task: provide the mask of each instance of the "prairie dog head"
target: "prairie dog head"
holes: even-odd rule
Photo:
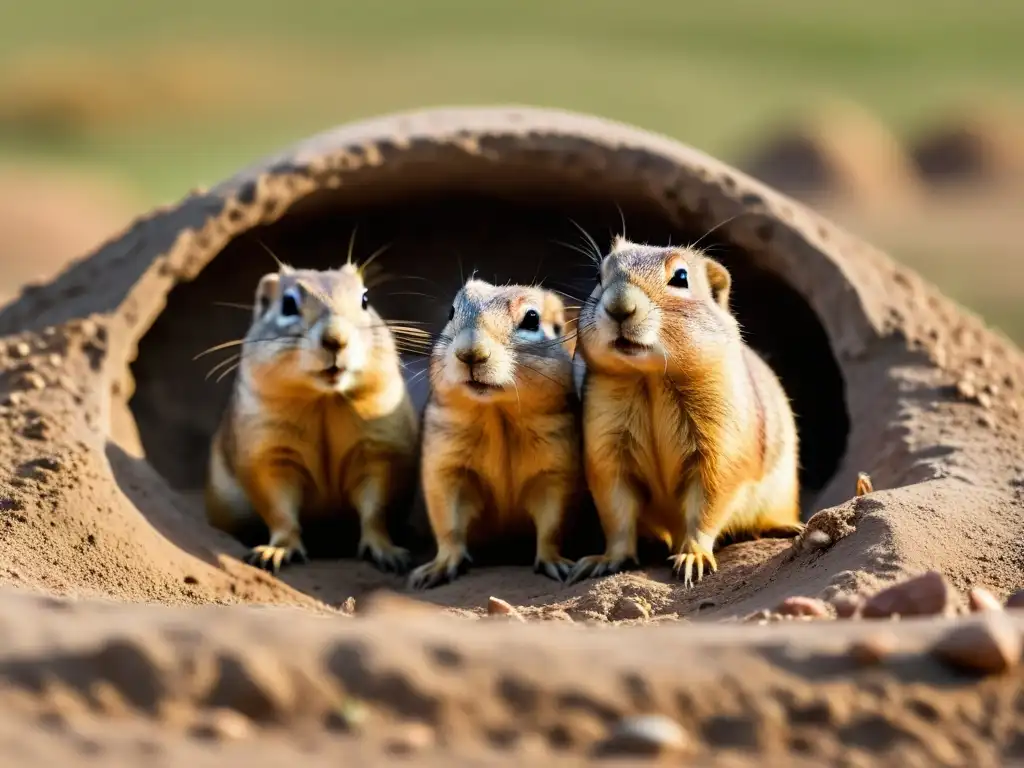
[[[619,237],[600,264],[599,282],[580,313],[578,341],[587,364],[607,371],[665,373],[680,372],[710,362],[723,353],[739,335],[739,328],[728,307],[731,278],[724,266],[693,248],[639,245]]]
[[[572,388],[572,369],[569,354],[561,339],[565,326],[565,307],[556,294],[538,287],[518,285],[497,286],[471,278],[456,295],[449,313],[449,319],[432,353],[431,366],[433,387],[439,395],[480,402],[513,402],[523,406],[551,398],[562,399]]]
[[[370,304],[366,287],[357,265],[347,264],[339,269],[323,271],[296,269],[283,266],[279,271],[262,276],[256,291],[253,321],[247,334],[243,350],[243,369],[265,385],[348,395],[363,387],[392,359],[397,367],[395,344],[386,325]]]

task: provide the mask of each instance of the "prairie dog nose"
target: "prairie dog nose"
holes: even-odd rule
[[[455,351],[456,358],[461,362],[469,366],[486,362],[490,356],[490,352],[481,343],[473,343],[475,344],[460,347]]]
[[[636,313],[637,309],[636,303],[632,299],[625,297],[619,296],[613,298],[604,305],[604,311],[611,319],[620,324],[626,321]]]
[[[322,348],[329,352],[336,354],[344,349],[347,344],[347,340],[342,334],[338,328],[333,326],[327,326],[322,332],[320,341]]]

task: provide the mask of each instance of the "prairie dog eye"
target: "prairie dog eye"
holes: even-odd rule
[[[364,291],[362,295],[362,309],[365,310],[369,307],[368,291]]]
[[[301,297],[297,288],[290,288],[282,294],[281,303],[281,315],[285,317],[294,317],[299,315],[300,311],[300,301]]]
[[[673,274],[669,280],[668,285],[671,287],[685,289],[689,287],[688,276],[688,270],[684,267],[679,267]]]
[[[529,309],[525,314],[519,326],[520,329],[529,332],[537,332],[540,328],[540,315],[538,311],[534,309]]]
[[[454,318],[455,312],[455,308],[453,304],[450,308],[448,315],[448,320],[449,322],[453,320]]]

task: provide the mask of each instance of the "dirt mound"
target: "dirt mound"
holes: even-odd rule
[[[1019,110],[988,108],[961,109],[948,116],[916,139],[911,148],[912,158],[921,175],[931,183],[939,185],[956,184],[995,184],[1009,182],[1024,183],[1024,113]]]
[[[1017,719],[996,739],[967,721],[951,731],[950,720],[983,693],[966,679],[953,686],[931,662],[912,660],[880,673],[857,672],[834,653],[855,631],[828,621],[787,628],[721,624],[753,614],[774,623],[773,608],[793,594],[832,600],[870,593],[913,573],[936,568],[956,590],[983,583],[1001,597],[1023,586],[1024,355],[914,275],[791,200],[716,161],[659,136],[593,118],[551,111],[483,109],[413,113],[348,126],[311,139],[173,207],[152,213],[53,281],[0,311],[0,489],[0,581],[57,595],[178,604],[178,609],[20,604],[0,670],[0,700],[39,723],[80,722],[51,748],[88,739],[113,757],[131,738],[183,755],[207,755],[183,734],[245,732],[232,749],[264,759],[301,748],[327,749],[338,730],[349,733],[346,694],[361,701],[373,726],[345,746],[368,760],[400,740],[429,743],[436,756],[579,755],[595,746],[619,716],[651,711],[674,716],[708,758],[837,762],[844,747],[891,764],[937,755],[954,763],[1009,748]],[[366,253],[389,241],[388,271],[423,278],[434,297],[410,297],[402,284],[373,296],[383,313],[441,325],[463,268],[525,281],[539,273],[548,284],[582,296],[592,278],[584,261],[555,243],[574,237],[573,220],[603,241],[620,228],[620,208],[632,239],[655,242],[703,240],[735,275],[735,306],[750,341],[778,370],[800,420],[805,512],[813,537],[736,543],[720,551],[720,572],[688,591],[655,559],[638,572],[563,588],[522,566],[478,567],[457,582],[420,596],[434,606],[394,614],[370,595],[402,584],[353,559],[322,559],[272,578],[239,562],[243,545],[206,527],[199,498],[207,443],[231,382],[207,383],[194,354],[243,330],[247,314],[214,303],[248,301],[259,274],[273,267],[264,245],[297,265],[319,267],[341,259],[355,224]],[[492,594],[509,602],[527,627],[440,618],[482,616]],[[917,648],[936,627],[919,630],[899,623],[899,640]],[[876,492],[851,499],[860,471],[870,472]],[[259,603],[264,610],[193,607],[194,603]],[[818,651],[801,661],[777,649],[791,643]],[[687,627],[600,627],[684,621]],[[409,359],[410,381],[423,362]],[[925,699],[940,715],[921,714]],[[26,730],[22,742],[43,749]]]
[[[106,177],[39,166],[7,163],[0,165],[0,252],[3,266],[0,278],[0,305],[12,299],[26,283],[43,281],[52,278],[71,260],[96,247],[109,236],[123,228],[125,222],[142,208],[130,190]]]
[[[779,128],[775,135],[764,140],[739,167],[756,178],[783,192],[801,199],[823,200],[869,207],[883,207],[915,201],[921,192],[915,168],[896,137],[871,115],[855,105],[844,103],[829,103],[797,122]]]

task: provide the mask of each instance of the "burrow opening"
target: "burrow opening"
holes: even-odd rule
[[[330,268],[344,261],[354,226],[356,258],[364,258],[385,243],[391,245],[380,261],[391,276],[413,278],[392,280],[371,291],[371,301],[384,316],[424,322],[431,331],[440,330],[463,277],[474,271],[484,279],[523,282],[535,280],[579,298],[588,295],[596,271],[586,258],[560,243],[583,243],[576,221],[605,249],[625,222],[630,239],[653,243],[689,243],[697,240],[731,270],[734,283],[732,304],[749,343],[769,361],[792,400],[800,434],[804,516],[814,511],[815,499],[837,470],[846,450],[850,425],[843,377],[823,326],[807,301],[781,277],[758,264],[752,255],[698,226],[676,227],[652,204],[591,196],[490,196],[477,191],[422,194],[359,206],[335,200],[325,190],[315,204],[299,206],[274,224],[257,227],[235,238],[190,282],[180,283],[169,292],[165,308],[139,342],[136,359],[131,368],[136,388],[129,403],[148,462],[178,491],[199,505],[210,441],[233,385],[233,376],[204,378],[209,369],[231,353],[231,349],[193,361],[195,354],[211,346],[244,335],[250,319],[248,310],[218,305],[218,301],[250,305],[259,276],[276,268],[267,248],[296,267]],[[410,390],[420,409],[427,397],[425,376],[416,377],[426,359],[406,355],[407,379],[416,379]]]

